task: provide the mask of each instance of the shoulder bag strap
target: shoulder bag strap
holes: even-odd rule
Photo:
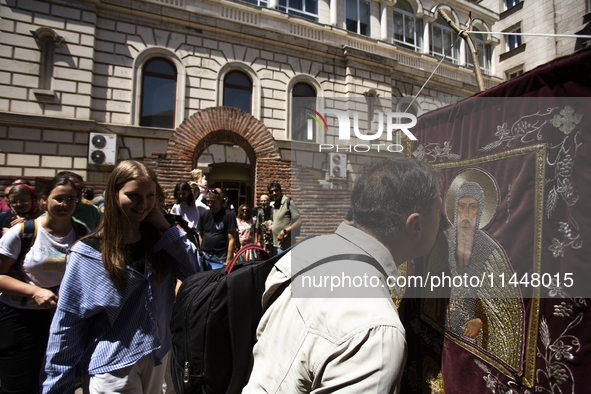
[[[35,219],[31,219],[21,223],[20,239],[21,237],[21,246],[19,255],[16,262],[20,265],[29,251],[35,240],[37,235],[37,223]]]
[[[340,255],[329,256],[318,261],[312,264],[293,275],[290,279],[282,283],[272,295],[265,309],[268,309],[272,304],[293,281],[296,277],[305,273],[323,264],[334,261],[345,260],[351,260],[366,263],[372,265],[377,270],[387,279],[388,275],[382,266],[371,256],[362,254],[338,254]]]
[[[21,268],[25,257],[33,245],[37,235],[37,222],[35,219],[31,219],[21,223],[20,239],[21,241],[21,246],[20,250],[19,255],[12,269],[13,277],[22,281],[25,281],[24,275]],[[21,306],[25,306],[27,302],[27,297],[22,297],[20,302]]]

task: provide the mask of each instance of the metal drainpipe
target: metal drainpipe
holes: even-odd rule
[[[552,1],[553,9],[553,14],[554,30],[554,34],[558,34],[557,27],[557,19],[556,8],[556,4],[555,0]],[[555,59],[558,55],[558,40],[559,39],[555,38]]]

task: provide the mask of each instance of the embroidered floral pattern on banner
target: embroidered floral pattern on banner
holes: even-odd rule
[[[444,159],[448,159],[450,161],[456,161],[460,159],[459,154],[451,153],[452,147],[450,142],[445,141],[442,148],[440,144],[432,143],[427,144],[424,146],[420,144],[414,152],[413,151],[413,156],[419,160],[426,161],[430,163],[434,163],[438,161],[442,163]]]
[[[543,130],[549,130],[543,127],[549,122],[554,128],[549,133],[559,132],[565,135],[562,141],[554,145],[548,142],[547,169],[547,174],[552,176],[546,179],[547,194],[545,208],[547,218],[550,219],[560,200],[572,208],[580,198],[571,180],[572,172],[578,149],[582,145],[581,138],[581,130],[575,130],[583,118],[582,114],[567,105],[558,112],[558,107],[550,108],[543,112],[539,111],[529,115],[524,115],[509,128],[506,122],[498,126],[495,135],[499,139],[479,149],[483,152],[488,152],[498,148],[507,149],[516,141],[526,144],[545,141]],[[576,249],[581,248],[583,243],[580,239],[578,222],[570,215],[565,220],[559,222],[558,232],[564,234],[563,239],[554,238],[549,248],[555,258],[564,256],[563,249],[569,247]],[[548,115],[555,115],[549,120]]]
[[[578,151],[582,144],[580,124],[584,116],[567,104],[560,109],[556,107],[523,116],[508,129],[506,123],[498,126],[495,136],[499,139],[479,149],[482,153],[501,148],[509,148],[513,142],[525,144],[544,142],[550,139],[550,133],[562,135],[561,142],[555,143],[547,142],[545,191],[545,217],[550,220],[561,202],[570,208],[576,205],[580,197],[571,178]],[[575,393],[575,378],[571,368],[576,354],[581,348],[581,341],[569,332],[581,323],[583,316],[581,308],[587,305],[583,298],[571,298],[554,280],[549,289],[550,296],[564,298],[561,302],[554,306],[554,319],[561,318],[567,319],[566,328],[553,339],[547,317],[542,316],[539,325],[539,337],[537,351],[538,367],[541,359],[542,368],[536,369],[535,380],[535,391],[551,393]],[[558,222],[557,232],[562,234],[562,239],[553,238],[548,248],[554,258],[564,257],[564,248],[580,249],[583,245],[578,223],[568,209],[568,216]],[[494,393],[515,393],[514,389],[504,384],[490,373],[481,361],[474,360],[487,374],[484,378],[488,387]],[[544,127],[548,123],[554,127]],[[529,389],[523,392],[529,394]]]

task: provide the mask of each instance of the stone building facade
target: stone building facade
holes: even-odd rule
[[[369,1],[355,0],[262,1],[178,0],[46,0],[2,0],[0,4],[0,177],[50,177],[65,169],[76,171],[92,182],[105,182],[114,166],[96,164],[88,157],[92,151],[91,136],[116,137],[115,161],[131,158],[145,161],[154,167],[168,189],[178,181],[190,179],[189,169],[202,168],[211,181],[228,189],[234,201],[253,205],[269,180],[278,179],[285,183],[289,194],[335,186],[341,188],[336,217],[341,215],[348,203],[348,189],[360,166],[375,157],[386,156],[392,153],[346,151],[346,175],[336,183],[329,174],[329,152],[320,152],[320,144],[336,144],[336,130],[334,118],[326,129],[318,129],[311,140],[295,136],[293,102],[301,89],[319,99],[339,98],[358,100],[377,98],[392,112],[403,112],[413,102],[409,111],[418,115],[478,91],[465,46],[436,15],[441,7],[462,27],[472,12],[473,28],[481,31],[486,87],[500,83],[492,61],[498,41],[486,33],[498,19],[498,14],[467,0],[434,1],[428,0]],[[308,185],[292,185],[293,172]],[[364,142],[353,136],[351,144]]]
[[[589,35],[591,31],[585,27],[591,20],[591,1],[587,0],[535,1],[513,0],[483,0],[479,4],[498,13],[499,21],[493,25],[494,32],[514,32],[542,34],[580,34]],[[586,40],[568,37],[518,36],[502,35],[497,49],[497,55],[493,60],[499,77],[510,79],[558,57],[570,54],[586,45]]]

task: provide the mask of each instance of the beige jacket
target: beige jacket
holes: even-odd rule
[[[397,393],[406,355],[405,332],[395,307],[386,290],[380,298],[293,298],[290,285],[269,308],[259,323],[257,335],[258,341],[254,349],[254,367],[248,384],[242,393],[326,393],[330,392],[351,393]],[[397,270],[391,255],[383,245],[368,234],[342,223],[335,234],[312,239],[295,248],[277,263],[266,281],[265,303],[277,287],[291,276],[292,258],[298,267],[312,263],[328,255],[345,253],[368,254],[375,258],[390,276],[396,277]],[[371,266],[357,262],[369,274],[382,276]],[[334,271],[338,266],[338,261],[336,266],[329,268]]]

